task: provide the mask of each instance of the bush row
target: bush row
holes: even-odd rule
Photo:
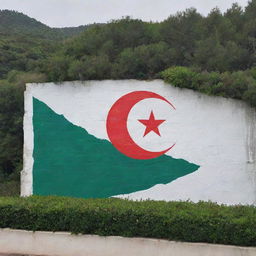
[[[59,197],[42,197],[35,196],[28,198],[0,198],[0,227],[5,228],[20,229],[38,231],[68,231],[73,233],[92,234],[107,236],[141,237],[158,238],[178,241],[214,243],[247,246],[256,246],[256,208],[252,206],[222,206],[212,203],[201,202],[197,203],[185,202],[143,201],[138,202],[112,198],[110,199],[78,199]]]
[[[186,67],[174,66],[176,67],[171,67],[160,73],[162,77],[166,82],[178,87],[183,88],[187,88],[195,90],[210,95],[223,96],[229,98],[240,99],[245,101],[252,106],[256,107],[256,68],[244,71],[230,72],[221,73],[217,72],[202,72],[196,71],[191,68]]]

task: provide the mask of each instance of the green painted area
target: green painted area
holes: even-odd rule
[[[157,184],[166,184],[176,179],[191,173],[197,170],[199,166],[181,159],[177,159],[164,155],[156,159],[144,160],[136,160],[127,157],[115,149],[109,141],[98,139],[90,134],[84,129],[74,125],[65,119],[62,115],[58,115],[45,104],[34,98],[33,103],[34,148],[33,187],[33,193],[36,195],[56,195],[89,198],[104,198],[120,194],[124,194],[147,189]]]

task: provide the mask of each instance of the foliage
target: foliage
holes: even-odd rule
[[[0,86],[0,174],[2,177],[1,181],[3,181],[3,178],[7,178],[20,170],[22,165],[21,159],[22,159],[23,132],[22,127],[23,105],[23,90],[11,85],[6,84]]]
[[[1,35],[0,46],[0,78],[6,76],[8,72],[14,69],[24,71],[37,71],[47,74],[50,81],[94,79],[114,78],[112,79],[129,78],[150,79],[158,76],[159,72],[171,66],[193,66],[202,71],[228,72],[249,69],[256,65],[256,37],[255,26],[256,0],[251,0],[244,11],[238,4],[235,4],[223,14],[216,7],[205,17],[192,8],[179,12],[160,23],[145,22],[127,17],[120,20],[114,20],[106,24],[96,24],[89,26],[81,26],[77,28],[51,28],[23,14],[6,10],[0,11],[0,31]],[[61,39],[69,37],[62,42]],[[87,72],[88,65],[91,70]],[[103,73],[98,71],[104,69]]]
[[[183,88],[187,88],[195,90],[211,95],[215,95],[222,96],[230,98],[239,99],[243,99],[251,105],[256,107],[256,88],[255,69],[243,71],[231,72],[217,73],[219,72],[199,72],[189,68],[183,67],[171,67],[160,73],[162,77],[166,82],[178,87]]]
[[[51,28],[44,24],[19,12],[7,10],[0,10],[0,33],[7,34],[15,34],[24,35],[27,37],[32,36],[45,39],[56,40],[64,39],[68,37],[74,36],[80,33],[85,30],[87,26],[72,27],[66,28]]]
[[[2,34],[0,38],[0,79],[5,79],[9,71],[16,70],[23,71],[27,71],[36,70],[37,66],[39,65],[39,61],[46,59],[49,54],[53,53],[56,49],[56,43],[54,44],[53,42],[33,37],[34,36],[28,37],[24,35],[12,35]]]
[[[176,67],[172,67],[162,72],[162,75],[165,81],[170,83],[174,85],[175,86],[183,88],[193,88],[194,90],[193,85],[194,78],[196,75],[197,74],[190,69],[186,67],[182,67],[178,66]]]
[[[167,67],[170,62],[172,55],[171,51],[168,49],[168,45],[163,42],[158,43],[145,45],[143,45],[133,48],[127,48],[122,51],[119,56],[116,63],[114,65],[112,76],[115,78],[134,78],[141,79],[154,78],[161,70],[162,72],[162,67]]]
[[[44,74],[34,73],[26,73],[17,71],[13,71],[8,74],[8,79],[0,81],[0,181],[1,185],[0,188],[0,194],[6,194],[6,192],[2,191],[4,186],[3,182],[12,180],[19,181],[19,173],[22,168],[22,159],[23,137],[23,115],[24,111],[23,94],[26,82],[44,82],[46,78]]]
[[[73,61],[68,70],[70,79],[71,78],[76,79],[78,75],[80,80],[105,79],[109,78],[110,76],[110,65],[109,59],[107,55],[102,55],[100,56],[84,56],[80,61],[74,60],[76,61]]]
[[[255,22],[254,13],[256,13],[256,0],[252,0],[244,10],[237,4],[235,4],[223,14],[216,8],[211,11],[208,16],[204,17],[198,13],[196,9],[192,8],[182,12],[172,15],[166,20],[160,23],[144,22],[140,20],[133,20],[128,17],[121,20],[113,21],[107,24],[96,25],[87,29],[77,37],[64,42],[62,49],[54,53],[55,57],[68,57],[74,60],[68,63],[71,70],[70,77],[60,74],[56,81],[63,77],[68,80],[76,79],[82,79],[85,77],[94,77],[89,79],[95,79],[110,78],[115,79],[126,78],[149,79],[157,77],[159,72],[171,66],[182,66],[195,67],[201,71],[230,72],[249,69],[255,66],[256,62],[256,43]],[[91,76],[81,76],[81,72],[72,72],[75,60],[77,68],[77,61],[82,62],[78,65],[81,68],[84,58],[89,59],[94,60],[103,57],[108,60],[105,64],[108,71],[104,77],[95,75]],[[52,57],[45,62],[46,66],[51,65]],[[46,72],[48,69],[41,69],[41,72]],[[48,78],[52,78],[51,73]]]
[[[39,60],[41,62],[55,52],[62,45],[61,40],[66,38],[75,36],[85,30],[89,26],[82,26],[74,28],[51,28],[21,13],[7,10],[0,10],[0,79],[5,78],[9,71],[14,70],[12,69],[23,71],[35,71],[40,65]]]
[[[170,202],[158,201],[148,201],[136,202],[118,199],[76,199],[60,197],[41,197],[19,198],[7,198],[0,198],[0,228],[6,228],[21,229],[37,231],[68,231],[73,233],[92,234],[107,236],[115,236],[136,237],[159,238],[178,241],[215,243],[220,244],[227,244],[245,246],[256,246],[256,208],[248,206],[220,206],[213,203]]]

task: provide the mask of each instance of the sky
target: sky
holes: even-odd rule
[[[147,21],[162,21],[172,14],[174,14],[179,11],[183,11],[188,8],[195,7],[201,14],[206,15],[215,7],[218,6],[222,12],[231,7],[234,2],[238,3],[243,7],[247,6],[248,0],[166,0],[0,0],[0,10],[6,9],[19,11],[51,27],[66,27],[83,25],[95,23],[104,23],[115,19],[119,19],[125,16],[129,16]]]

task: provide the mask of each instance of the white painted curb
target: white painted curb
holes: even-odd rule
[[[37,255],[60,256],[138,256],[220,256],[256,256],[256,248],[219,245],[196,243],[191,243],[175,242],[163,240],[139,238],[107,237],[103,237],[92,235],[73,235],[69,233],[37,232],[18,230],[4,229],[0,229],[0,253],[8,253]]]

